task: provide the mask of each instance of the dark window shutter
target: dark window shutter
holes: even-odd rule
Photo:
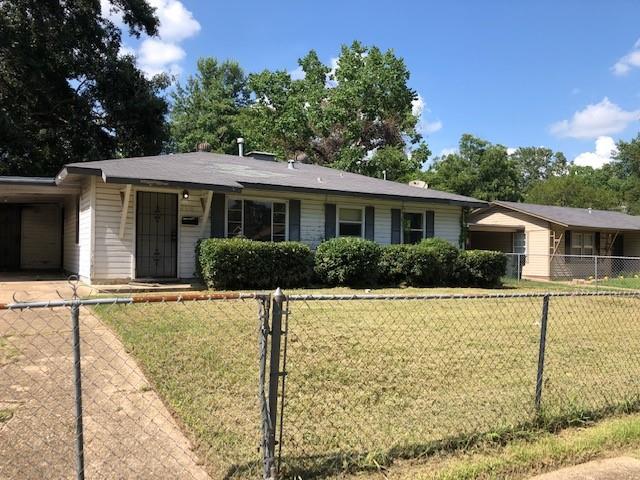
[[[374,241],[375,219],[375,208],[372,206],[366,206],[365,209],[365,239],[369,240]]]
[[[325,240],[336,237],[336,204],[325,204]]]
[[[225,234],[225,194],[214,193],[212,201],[211,212],[211,236],[217,238],[224,238]]]
[[[435,235],[435,216],[434,211],[427,210],[425,216],[425,238],[433,238]]]
[[[300,241],[301,235],[300,227],[301,219],[301,200],[289,200],[289,241]]]
[[[565,243],[565,255],[570,255],[571,253],[571,232],[570,230],[566,230],[564,235]]]
[[[601,241],[601,233],[599,232],[595,232],[594,237],[594,255],[598,256],[600,255]]]
[[[391,209],[391,244],[397,244],[401,243],[401,209]]]

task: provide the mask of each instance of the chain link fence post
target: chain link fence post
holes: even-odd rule
[[[75,296],[74,290],[74,300],[71,309],[73,354],[74,364],[75,409],[75,422],[76,444],[76,468],[77,480],[84,480],[84,463],[83,420],[82,393],[81,365],[80,342],[80,336],[79,313],[80,307],[79,302]]]
[[[598,289],[598,256],[595,256],[594,259],[594,273],[596,292]]]
[[[264,471],[264,476],[265,480],[275,480],[277,476],[276,451],[276,433],[278,398],[278,389],[280,381],[280,356],[282,329],[282,324],[283,306],[285,297],[279,286],[273,294],[272,310],[270,355],[269,374],[268,405],[268,433],[267,431]]]
[[[535,409],[537,417],[540,414],[543,383],[544,368],[546,345],[547,327],[550,295],[546,294],[543,298],[541,321],[538,362],[535,393]]]

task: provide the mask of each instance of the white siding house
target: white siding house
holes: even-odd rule
[[[486,205],[475,199],[311,165],[295,164],[252,158],[196,152],[192,153],[72,164],[65,166],[55,179],[41,179],[47,185],[29,185],[29,179],[22,179],[22,189],[42,190],[40,201],[46,203],[31,209],[16,196],[15,203],[22,212],[23,231],[21,268],[52,268],[78,275],[84,282],[94,284],[127,282],[131,280],[190,279],[196,276],[195,246],[201,238],[242,236],[259,240],[281,241],[286,240],[301,241],[314,249],[326,239],[340,235],[359,236],[383,244],[415,242],[428,237],[440,237],[460,247],[463,209]],[[16,191],[15,179],[0,178],[0,187],[11,184],[11,191]]]

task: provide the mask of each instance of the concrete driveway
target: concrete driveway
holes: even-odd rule
[[[73,376],[70,311],[65,308],[19,311],[0,310],[0,479],[75,478],[75,452]],[[190,444],[167,409],[147,381],[141,370],[116,337],[89,309],[82,307],[80,316],[85,440],[85,469],[87,478],[167,478],[204,479],[209,478],[198,462]],[[71,286],[64,280],[38,281],[0,277],[0,302],[10,301],[14,294],[19,301],[45,300],[71,296]]]
[[[593,461],[580,465],[563,469],[557,471],[534,477],[530,480],[635,480],[640,479],[640,461],[636,459],[628,457],[619,457],[610,459]]]

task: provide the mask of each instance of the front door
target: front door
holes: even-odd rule
[[[169,193],[145,192],[137,192],[136,243],[136,278],[177,278],[177,258],[178,198],[177,194]]]
[[[0,205],[0,270],[16,270],[20,268],[21,228],[21,207],[17,205]]]

